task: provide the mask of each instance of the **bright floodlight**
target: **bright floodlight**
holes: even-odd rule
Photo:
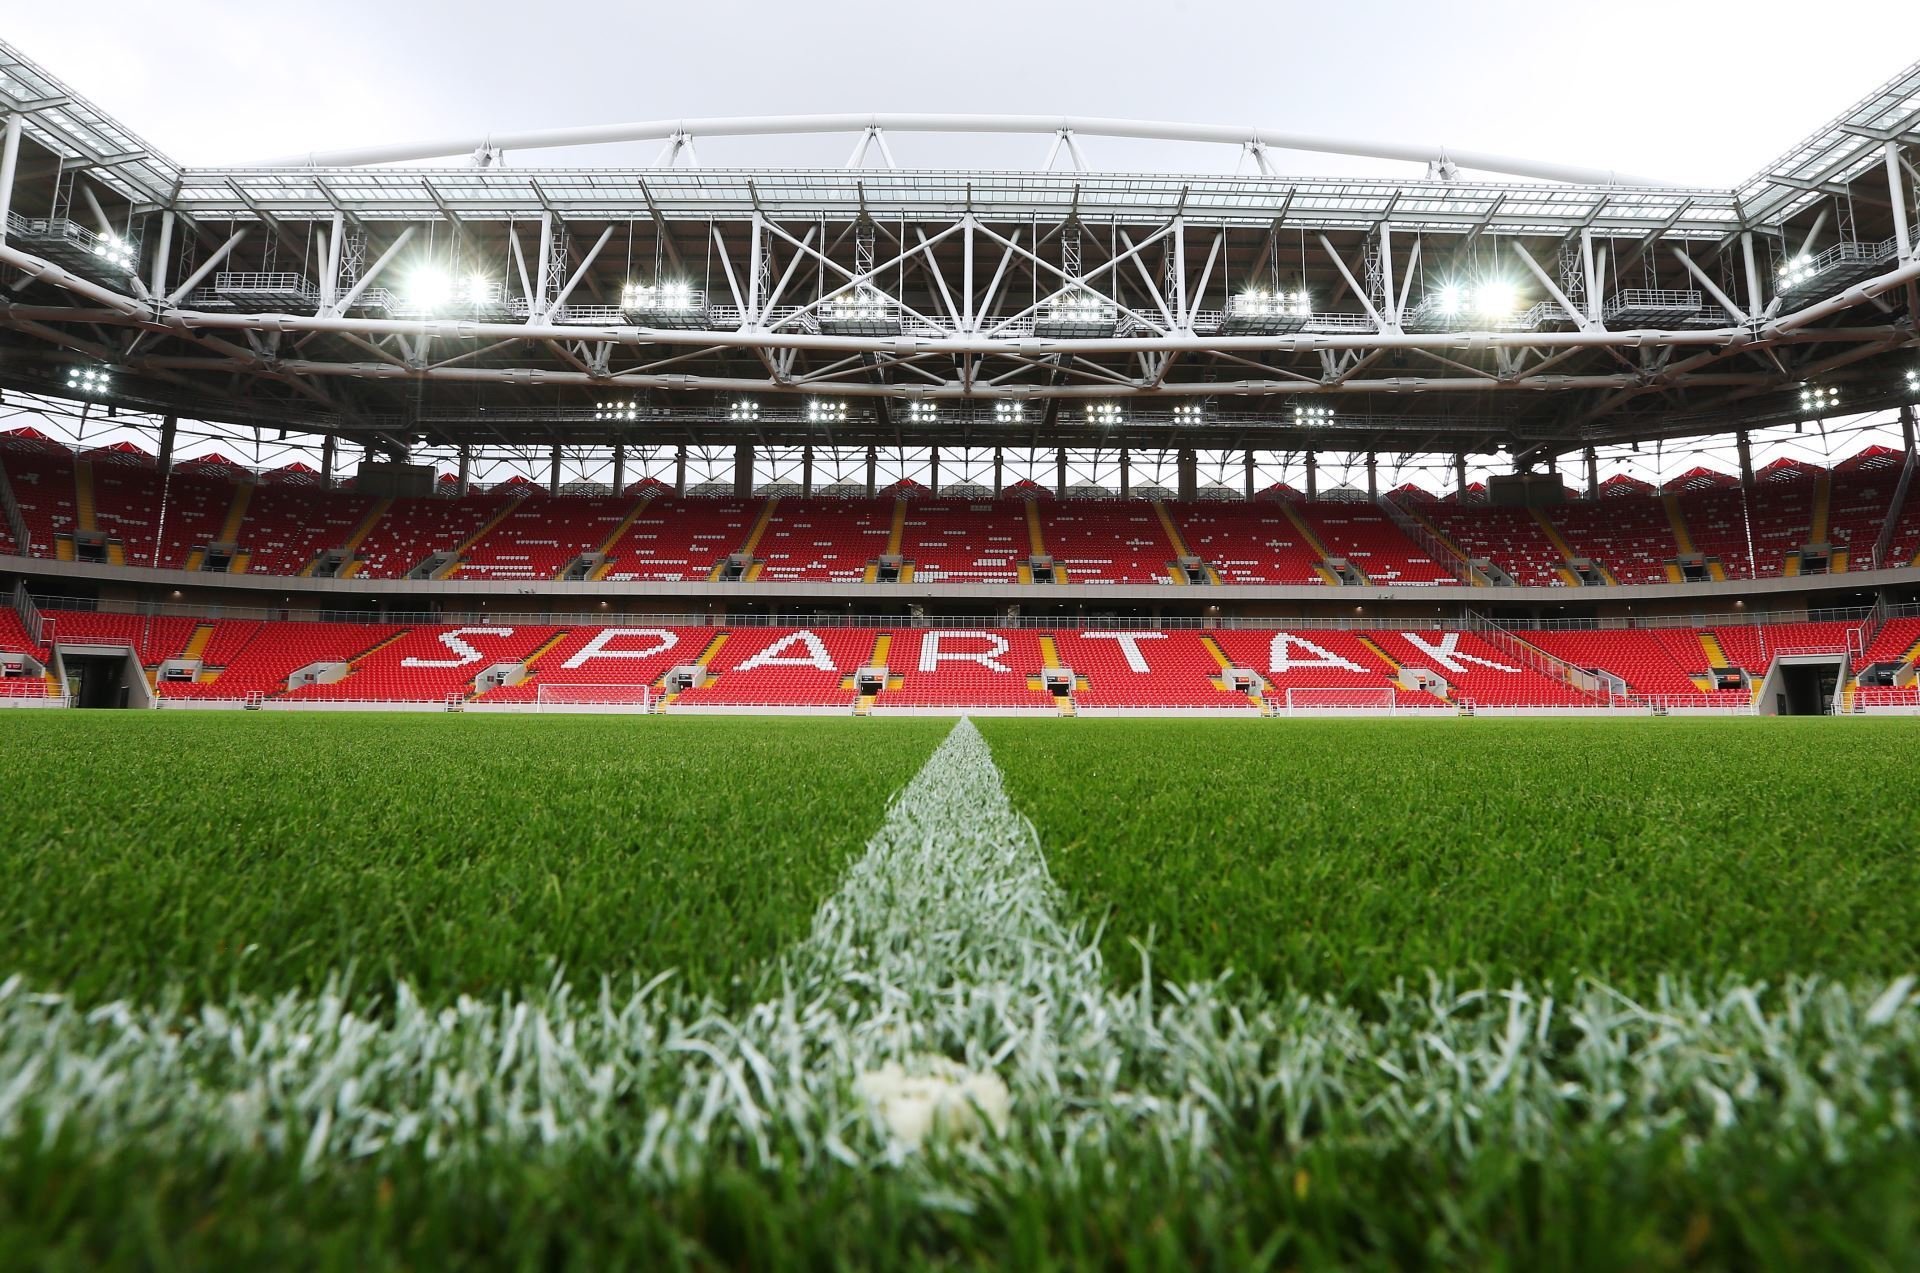
[[[596,407],[594,416],[595,420],[612,421],[634,421],[638,419],[639,409],[635,401],[606,403]]]
[[[1809,256],[1803,253],[1790,258],[1780,266],[1777,272],[1777,291],[1789,291],[1808,281],[1814,274],[1813,261]]]
[[[650,284],[627,283],[622,289],[622,308],[627,309],[686,311],[695,308],[695,291],[685,282],[666,281]]]
[[[1294,422],[1299,425],[1326,425],[1332,422],[1335,414],[1332,407],[1318,404],[1302,403],[1294,405]]]
[[[1920,391],[1920,370],[1908,370],[1905,374],[1905,386],[1909,392]]]
[[[1840,392],[1837,387],[1808,384],[1802,384],[1800,396],[1800,406],[1803,413],[1811,417],[1821,417],[1831,414],[1840,406]]]
[[[994,416],[996,423],[1007,424],[1024,422],[1024,403],[1017,401],[1003,401],[995,402],[994,409]]]
[[[757,422],[760,418],[760,408],[756,400],[743,398],[735,401],[730,406],[728,415],[730,420],[736,422]]]
[[[66,381],[69,390],[87,396],[102,396],[111,389],[111,375],[105,368],[83,367],[75,367],[68,370]]]
[[[1119,404],[1108,401],[1090,403],[1085,405],[1085,416],[1088,424],[1098,427],[1113,427],[1123,422],[1124,416]]]
[[[96,240],[92,248],[93,255],[104,263],[118,268],[131,270],[134,264],[135,250],[131,244],[109,233]]]
[[[1201,422],[1204,417],[1204,408],[1199,402],[1176,404],[1173,409],[1173,417],[1176,423],[1188,424]]]
[[[920,424],[929,424],[936,421],[938,414],[938,403],[928,400],[913,400],[908,403],[908,414],[910,422]]]
[[[1479,285],[1474,294],[1474,308],[1479,315],[1490,318],[1504,318],[1510,316],[1518,307],[1518,290],[1512,283],[1502,280],[1488,280]]]
[[[1304,289],[1272,291],[1261,289],[1251,289],[1241,294],[1240,312],[1247,316],[1272,317],[1309,317],[1311,313],[1309,293]]]
[[[1442,316],[1451,318],[1459,315],[1466,309],[1467,297],[1466,289],[1458,283],[1445,283],[1439,288],[1437,307]]]
[[[807,400],[806,417],[809,423],[843,423],[848,419],[846,402],[816,398]]]
[[[414,270],[406,280],[404,294],[407,304],[413,309],[430,313],[456,307],[477,307],[492,301],[496,285],[487,275],[476,272],[458,276],[441,264],[423,264]]]

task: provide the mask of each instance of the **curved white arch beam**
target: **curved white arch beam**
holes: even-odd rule
[[[1448,162],[1461,167],[1515,177],[1583,185],[1674,188],[1677,183],[1598,169],[1437,146],[1302,135],[1250,127],[1071,116],[964,114],[817,114],[810,115],[685,118],[488,134],[284,156],[247,166],[264,168],[349,167],[469,155],[486,147],[507,150],[551,149],[640,141],[670,141],[678,137],[726,137],[858,133],[868,130],[960,134],[1064,134],[1247,146],[1420,163]]]

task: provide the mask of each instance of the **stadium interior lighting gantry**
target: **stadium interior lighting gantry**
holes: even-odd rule
[[[1177,403],[1173,408],[1172,415],[1176,424],[1196,424],[1202,421],[1205,416],[1203,404],[1196,402]]]
[[[729,405],[728,412],[729,420],[736,423],[749,423],[758,422],[761,417],[761,408],[756,400],[743,398],[736,400]]]
[[[911,423],[923,425],[936,422],[939,412],[938,403],[930,400],[916,399],[908,403],[908,418]]]
[[[596,408],[594,418],[599,421],[622,421],[629,422],[639,420],[640,412],[638,405],[630,400],[626,402],[605,403]]]
[[[1335,410],[1329,405],[1312,403],[1296,403],[1293,408],[1293,419],[1296,424],[1307,426],[1327,426],[1335,420]]]
[[[811,394],[850,404],[832,444],[898,446],[897,425],[914,422],[919,445],[965,446],[976,423],[1019,426],[1027,447],[1075,447],[1093,422],[1073,404],[1100,394],[1119,408],[1102,446],[1163,447],[1171,414],[1187,446],[1276,450],[1303,389],[1338,414],[1314,444],[1331,449],[1565,457],[1592,445],[1711,435],[1799,418],[1802,382],[1837,384],[1850,410],[1890,405],[1911,360],[1913,288],[1920,283],[1912,133],[1920,63],[1900,73],[1738,185],[1669,184],[1555,162],[1310,139],[1294,148],[1420,163],[1360,179],[1224,170],[1204,147],[1299,144],[1257,129],[1134,121],[1081,121],[1073,173],[1047,167],[1060,118],[921,115],[684,119],[375,147],[268,163],[180,166],[13,48],[0,44],[9,100],[78,104],[17,112],[20,151],[0,256],[14,303],[0,318],[0,386],[58,394],[76,348],[114,366],[117,405],[365,447],[395,460],[436,446],[614,445],[656,418],[686,446],[783,447],[824,442]],[[977,170],[913,166],[908,149],[888,142],[886,168],[699,167],[689,136],[780,138],[848,130],[870,144],[885,130],[1037,139],[1033,161]],[[618,140],[672,143],[654,167],[521,167],[508,156]],[[1159,171],[1111,171],[1081,164],[1089,135],[1177,144]],[[647,401],[645,416],[611,430],[592,410],[611,383]],[[417,162],[479,150],[489,162],[466,168]],[[1235,409],[1171,412],[1202,393]],[[766,405],[763,417],[730,410],[736,396]]]
[[[1105,429],[1110,429],[1122,423],[1126,415],[1118,404],[1108,400],[1086,404],[1084,410],[1086,422],[1092,426]]]
[[[848,404],[843,400],[834,400],[819,398],[808,398],[805,413],[808,422],[815,424],[828,424],[845,423],[848,418]]]

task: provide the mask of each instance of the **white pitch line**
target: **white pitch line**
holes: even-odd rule
[[[1849,986],[1802,978],[1775,989],[1731,986],[1708,992],[1676,979],[1646,1004],[1586,983],[1559,999],[1546,987],[1386,989],[1364,1014],[1345,1002],[1230,991],[1225,978],[1193,986],[1110,989],[1092,936],[1064,921],[1034,833],[1008,800],[984,739],[963,719],[903,791],[806,936],[775,963],[766,1000],[737,1013],[659,979],[631,993],[582,997],[561,981],[532,996],[423,1005],[405,985],[371,1017],[337,993],[247,997],[193,1011],[115,1003],[88,1009],[12,978],[0,985],[0,1141],[66,1130],[104,1148],[139,1146],[171,1154],[288,1154],[313,1166],[416,1146],[434,1160],[503,1147],[613,1145],[646,1178],[677,1179],[721,1160],[822,1170],[915,1158],[854,1094],[858,1077],[893,1063],[925,1073],[955,1067],[998,1076],[1012,1092],[1012,1135],[938,1148],[926,1158],[999,1171],[1072,1170],[1086,1147],[1175,1155],[1203,1165],[1242,1128],[1268,1128],[1258,1152],[1328,1133],[1467,1157],[1489,1142],[1539,1151],[1578,1137],[1634,1141],[1673,1133],[1698,1142],[1742,1125],[1765,1127],[1776,1143],[1841,1158],[1867,1141],[1913,1135],[1920,1025],[1913,979]]]

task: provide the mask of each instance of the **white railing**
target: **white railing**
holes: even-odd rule
[[[1485,639],[1492,645],[1537,673],[1559,682],[1580,693],[1597,696],[1604,692],[1600,680],[1593,673],[1552,655],[1525,641],[1476,612],[1468,610],[1461,626]]]

